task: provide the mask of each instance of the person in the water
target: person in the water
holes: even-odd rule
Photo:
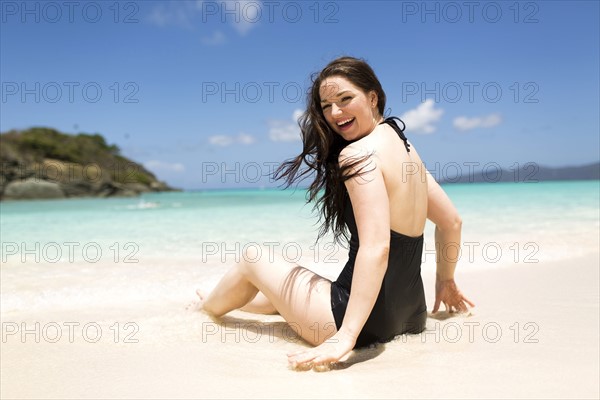
[[[404,123],[396,118],[384,118],[386,96],[373,70],[365,61],[351,57],[341,57],[331,62],[315,77],[307,99],[307,108],[299,121],[303,143],[303,153],[281,165],[276,174],[290,185],[312,173],[315,178],[309,189],[309,201],[316,201],[323,219],[319,237],[331,230],[338,241],[349,237],[349,259],[337,280],[333,282],[301,266],[261,258],[256,248],[249,247],[241,262],[230,269],[209,295],[200,294],[202,310],[214,316],[221,316],[235,309],[261,313],[279,313],[302,338],[316,347],[289,354],[288,359],[293,366],[320,365],[338,361],[354,348],[387,341],[402,333],[419,333],[425,329],[427,310],[421,274],[424,229],[427,218],[436,224],[435,239],[438,250],[434,314],[442,302],[449,312],[464,312],[475,305],[461,293],[454,280],[461,233],[461,219],[449,198],[426,170],[417,152],[404,135]]]

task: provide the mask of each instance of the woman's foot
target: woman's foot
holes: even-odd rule
[[[202,310],[204,302],[207,296],[207,295],[202,289],[198,289],[197,288],[196,293],[199,298],[199,300],[198,304],[199,310]]]
[[[198,311],[202,311],[205,298],[207,296],[203,290],[197,288],[196,293],[200,300],[191,302],[186,308],[186,310],[188,310],[192,309]]]

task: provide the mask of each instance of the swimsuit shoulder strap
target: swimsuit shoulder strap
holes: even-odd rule
[[[404,133],[405,125],[403,121],[400,118],[392,116],[385,119],[381,124],[386,123],[390,125],[396,132],[398,135],[403,141],[407,152],[410,152],[410,145]],[[402,128],[399,127],[395,120],[399,120],[402,124]]]

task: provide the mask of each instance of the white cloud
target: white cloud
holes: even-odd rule
[[[497,125],[501,123],[502,119],[500,115],[496,113],[485,116],[469,118],[464,116],[458,117],[454,119],[453,124],[455,128],[461,131],[465,131],[477,128],[489,128]]]
[[[255,138],[252,136],[248,134],[242,133],[240,133],[237,138],[237,141],[242,144],[247,145],[251,144],[255,142]]]
[[[213,46],[224,44],[226,42],[226,38],[224,34],[220,31],[215,31],[212,36],[206,36],[201,39],[202,43],[206,45]]]
[[[180,163],[172,163],[156,160],[151,160],[143,163],[144,167],[154,172],[185,172],[185,166]]]
[[[264,9],[262,2],[258,0],[242,0],[206,1],[198,0],[194,1],[188,0],[171,0],[154,6],[147,18],[149,22],[161,27],[172,25],[187,29],[192,29],[199,26],[205,26],[213,21],[220,24],[224,22],[229,23],[239,35],[244,36],[252,29],[257,26],[260,20],[267,17],[268,10]],[[225,37],[222,33],[217,32],[210,36],[205,37],[201,40],[206,44],[211,45],[223,43]]]
[[[215,135],[208,138],[210,144],[220,146],[228,146],[232,144],[234,139],[230,136],[224,135]]]
[[[293,120],[297,122],[302,115],[303,115],[304,111],[300,109],[295,109],[293,113]]]
[[[298,118],[302,115],[303,111],[299,109],[295,109],[293,113],[291,120],[268,120],[269,130],[269,136],[270,140],[277,142],[282,142],[297,141],[301,140],[300,130],[298,124]]]
[[[249,31],[255,27],[260,19],[264,18],[262,2],[255,0],[228,0],[221,3],[221,7],[223,8],[222,13],[228,11],[234,13],[226,19],[233,24],[233,28],[242,36],[246,35]]]
[[[169,1],[165,3],[159,3],[153,8],[147,18],[149,22],[162,27],[173,25],[188,29],[192,29],[193,25],[192,19],[198,8],[196,4],[192,1],[185,0],[183,1]]]
[[[435,109],[435,104],[433,99],[427,99],[415,109],[410,110],[404,113],[400,118],[405,122],[407,131],[417,133],[423,133],[428,134],[433,133],[436,129],[435,123],[439,121],[444,111],[443,109]]]
[[[248,145],[253,143],[256,141],[253,136],[245,133],[241,133],[237,136],[227,135],[215,135],[208,138],[209,143],[216,146],[226,147],[237,143],[238,144]]]

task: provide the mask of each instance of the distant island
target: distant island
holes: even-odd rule
[[[108,145],[101,134],[65,134],[51,128],[35,127],[25,130],[13,130],[0,134],[0,200],[43,199],[81,197],[137,196],[143,193],[150,192],[179,191],[158,179],[141,165],[120,155],[120,149],[115,145]],[[427,166],[434,178],[442,184],[462,183],[505,182],[535,182],[559,180],[600,180],[600,162],[579,166],[557,168],[545,167],[532,162],[519,165],[515,164],[511,169],[501,169],[497,163],[490,163],[471,168],[468,164],[452,163],[435,167]]]
[[[35,127],[25,130],[13,130],[0,134],[0,200],[41,199],[79,197],[137,196],[146,192],[160,192],[177,190],[160,181],[141,165],[120,155],[120,149],[115,145],[109,145],[101,135],[81,133],[74,135],[66,134],[50,128]]]
[[[496,163],[490,163],[483,167],[468,169],[468,165],[452,163],[456,165],[445,165],[440,171],[430,170],[435,179],[442,184],[463,183],[480,183],[513,182],[533,183],[547,181],[582,180],[600,180],[600,162],[585,165],[554,168],[539,165],[533,162],[521,164],[515,164],[512,169],[503,169]]]

